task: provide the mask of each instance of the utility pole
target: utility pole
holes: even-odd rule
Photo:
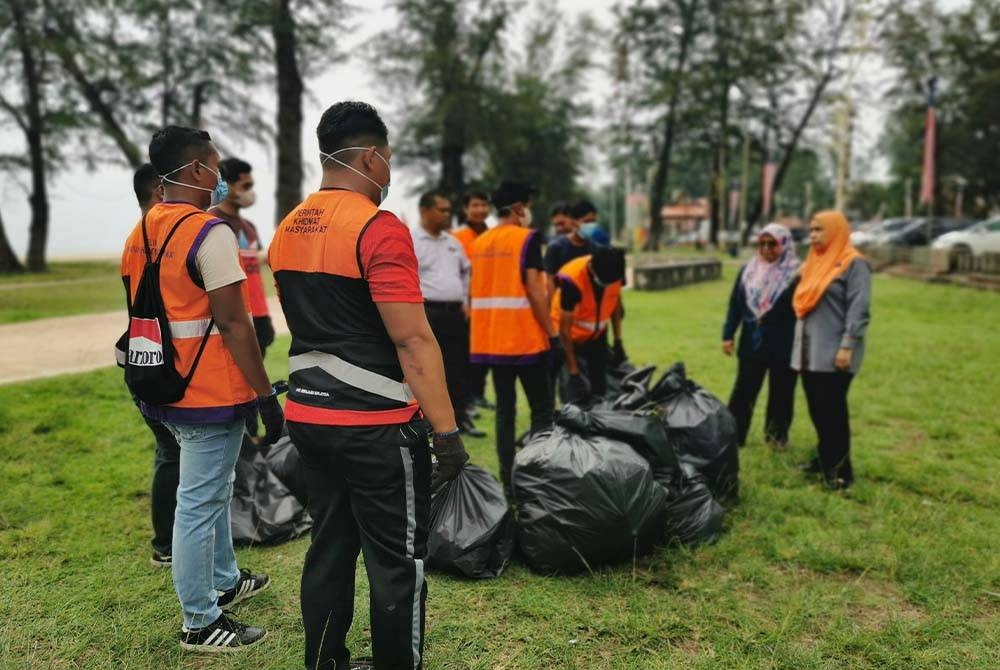
[[[813,208],[813,184],[811,180],[805,182],[804,208],[803,215],[803,220],[807,221],[810,219]]]
[[[961,219],[963,215],[963,199],[964,189],[967,183],[966,179],[960,176],[954,177],[956,188],[955,213],[954,215],[956,219]]]
[[[907,218],[912,218],[912,179],[907,177],[904,181],[904,216]]]

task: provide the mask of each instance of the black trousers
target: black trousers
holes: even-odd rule
[[[818,457],[826,478],[841,478],[850,483],[855,479],[850,457],[851,438],[848,401],[847,396],[854,375],[847,372],[815,372],[803,371],[802,378],[810,415],[818,437]]]
[[[550,427],[553,422],[554,404],[549,367],[547,357],[536,363],[522,366],[504,365],[492,366],[493,382],[496,399],[496,445],[500,466],[502,482],[509,487],[515,452],[516,432],[516,382],[518,378],[528,400],[531,415],[530,424],[532,432]]]
[[[607,374],[609,357],[606,332],[602,337],[582,343],[574,343],[573,349],[579,371],[590,383],[592,399],[598,399],[607,393]],[[568,367],[564,364],[558,374],[558,386],[560,397],[563,403],[572,403],[577,400],[572,397],[568,387],[569,377]]]
[[[469,361],[469,327],[461,303],[427,302],[425,306],[429,324],[441,348],[448,390],[457,420],[460,424],[467,419],[467,409],[468,405],[465,387],[465,380],[468,375]]]
[[[787,365],[778,365],[750,358],[740,358],[738,362],[738,373],[728,405],[737,423],[739,446],[745,445],[750,428],[756,402],[766,375],[768,379],[768,398],[765,423],[765,437],[768,441],[783,444],[788,443],[788,435],[794,414],[794,395],[798,374]]]
[[[156,444],[151,491],[151,512],[153,531],[152,548],[161,555],[170,555],[172,551],[172,542],[177,490],[179,481],[180,448],[172,433],[161,423],[143,416],[144,419],[154,436]]]
[[[310,670],[348,670],[350,655],[345,641],[353,619],[357,557],[362,551],[370,586],[371,632],[375,666],[381,670],[411,670],[422,667],[426,588],[424,570],[430,511],[431,461],[426,423],[417,419],[405,424],[373,426],[323,426],[288,422],[289,434],[300,453],[309,499],[308,509],[313,519],[312,541],[306,555],[301,584],[301,605],[305,634],[305,662]]]
[[[466,387],[466,394],[469,404],[477,400],[484,398],[486,386],[486,378],[489,372],[489,366],[470,362],[468,365],[468,373]]]
[[[262,357],[266,356],[266,350],[273,342],[275,338],[275,333],[270,315],[261,317],[253,317],[252,320]]]

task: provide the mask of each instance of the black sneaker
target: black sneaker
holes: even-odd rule
[[[491,403],[483,397],[479,397],[474,399],[473,400],[473,404],[477,407],[483,409],[490,410],[494,410],[496,409],[495,405]]]
[[[249,626],[238,621],[225,612],[214,622],[201,629],[193,630],[183,627],[180,638],[180,644],[183,649],[191,651],[213,653],[238,651],[256,644],[266,636],[266,631],[261,628]]]
[[[154,550],[151,558],[149,559],[152,566],[160,568],[172,568],[172,555],[168,554],[162,554]]]
[[[368,657],[362,657],[364,658],[352,659],[349,663],[349,670],[372,670],[374,667],[374,660]]]
[[[268,576],[264,574],[254,574],[246,569],[241,569],[239,579],[235,587],[226,591],[218,591],[218,599],[217,603],[219,607],[231,606],[256,595],[269,587],[270,581]]]
[[[804,474],[810,475],[823,474],[823,467],[818,458],[813,458],[808,463],[800,465],[799,468]]]
[[[465,419],[458,423],[461,434],[469,436],[469,437],[482,438],[487,436],[486,432],[476,427],[471,420]]]

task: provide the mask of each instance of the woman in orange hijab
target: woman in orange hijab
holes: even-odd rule
[[[801,278],[794,294],[793,306],[797,319],[791,366],[801,372],[810,414],[818,436],[818,455],[805,468],[808,472],[821,473],[830,489],[845,489],[853,483],[854,477],[850,456],[851,437],[847,396],[852,380],[859,370],[864,356],[865,337],[870,318],[871,271],[867,261],[850,243],[850,227],[842,212],[830,210],[817,213],[810,223],[811,250],[801,270]]]

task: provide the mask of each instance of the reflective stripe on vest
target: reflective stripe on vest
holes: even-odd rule
[[[513,310],[530,308],[530,302],[527,297],[494,297],[492,298],[471,298],[470,305],[472,309],[490,309]]]
[[[587,330],[600,331],[606,329],[611,320],[604,320],[599,323],[597,323],[590,321],[577,320],[573,322],[575,326]]]
[[[316,351],[312,351],[289,357],[289,374],[311,368],[319,368],[339,381],[372,394],[407,404],[411,403],[415,398],[406,382],[399,382],[352,364],[332,354]]]
[[[172,338],[180,339],[195,338],[200,338],[204,336],[209,326],[212,322],[212,318],[186,321],[170,321],[169,325]],[[217,326],[213,325],[211,335],[220,335]]]

